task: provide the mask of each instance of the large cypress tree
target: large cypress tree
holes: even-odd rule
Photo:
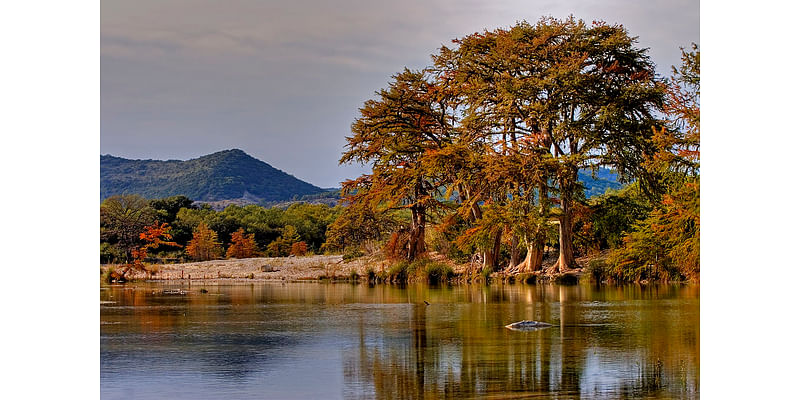
[[[454,49],[443,47],[435,58],[437,69],[466,101],[466,124],[479,127],[483,141],[489,144],[498,158],[527,154],[536,157],[537,171],[546,171],[545,179],[533,179],[529,176],[519,175],[519,181],[509,183],[506,198],[522,197],[535,206],[519,208],[518,203],[510,202],[529,219],[539,222],[521,230],[527,232],[528,258],[526,268],[536,268],[542,256],[530,256],[544,245],[540,232],[548,217],[554,218],[559,224],[559,259],[556,265],[560,272],[575,265],[572,228],[574,203],[583,196],[577,172],[584,168],[614,167],[623,179],[631,179],[636,176],[646,155],[652,153],[651,128],[658,123],[653,113],[661,107],[663,91],[645,49],[636,46],[636,40],[621,26],[595,22],[589,27],[581,20],[544,18],[534,25],[523,22],[510,28],[478,33],[456,40]],[[546,201],[551,194],[558,196],[558,207],[551,212]]]

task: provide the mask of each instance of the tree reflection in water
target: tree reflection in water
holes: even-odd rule
[[[346,397],[405,398],[465,398],[489,396],[590,398],[601,397],[699,397],[699,325],[698,288],[684,286],[606,287],[544,285],[536,286],[497,286],[473,287],[445,295],[455,303],[409,304],[406,329],[365,327],[363,319],[359,323],[359,344],[357,352],[343,352]],[[503,329],[503,325],[522,319],[533,319],[555,323],[553,328],[528,332],[517,332]]]

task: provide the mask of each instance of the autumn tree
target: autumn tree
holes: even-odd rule
[[[219,242],[217,233],[209,228],[203,221],[193,230],[193,237],[186,247],[186,251],[191,258],[198,261],[205,261],[219,258],[222,253],[221,243]]]
[[[139,238],[145,244],[138,248],[132,250],[133,262],[126,264],[120,277],[124,280],[127,273],[133,270],[144,270],[144,261],[148,255],[148,251],[156,249],[162,246],[177,247],[182,247],[172,240],[171,227],[166,223],[159,224],[157,220],[151,225],[144,227],[144,231],[139,234]]]
[[[244,228],[240,228],[231,235],[231,243],[226,252],[226,257],[231,258],[251,258],[257,253],[257,245],[255,239],[254,234],[245,234]]]
[[[682,64],[680,68],[673,67],[673,73],[668,83],[665,108],[670,124],[654,131],[653,142],[658,151],[646,159],[644,164],[655,179],[648,182],[652,191],[662,193],[652,212],[625,238],[625,246],[613,253],[611,259],[618,275],[630,279],[643,279],[645,272],[652,273],[651,266],[665,275],[661,278],[671,278],[670,268],[687,279],[699,280],[700,260],[700,53],[695,44],[689,52],[682,48]]]
[[[290,252],[291,255],[298,256],[304,256],[308,251],[307,245],[304,241],[300,241],[292,244]]]
[[[353,136],[347,137],[347,147],[339,163],[354,163],[369,164],[372,168],[371,173],[343,183],[344,203],[369,207],[379,214],[401,209],[410,211],[410,222],[408,226],[409,239],[405,254],[407,259],[412,260],[426,251],[425,242],[425,229],[431,213],[442,206],[439,198],[441,183],[435,180],[435,175],[426,170],[421,161],[426,152],[441,147],[450,140],[453,133],[450,125],[452,108],[448,105],[447,96],[435,84],[428,81],[424,73],[406,70],[394,76],[388,88],[377,91],[377,99],[367,101],[360,110],[360,116],[352,125]]]
[[[651,128],[657,122],[652,113],[661,107],[662,88],[655,76],[654,67],[645,50],[639,48],[623,27],[596,22],[589,27],[581,20],[544,18],[534,25],[523,22],[510,28],[473,34],[455,41],[456,48],[443,47],[435,58],[436,68],[444,76],[450,77],[450,82],[466,100],[465,127],[476,126],[477,138],[487,144],[494,156],[505,157],[518,152],[524,143],[527,152],[541,161],[543,167],[536,170],[547,170],[546,179],[527,179],[508,183],[506,196],[483,197],[472,201],[502,201],[520,195],[541,204],[515,208],[524,213],[528,209],[538,222],[530,227],[535,231],[541,229],[549,216],[559,225],[559,259],[556,266],[560,272],[574,265],[572,221],[574,204],[583,195],[577,177],[578,171],[585,168],[614,167],[623,179],[631,179],[639,173],[644,154],[652,153]],[[558,208],[551,211],[546,201],[549,196],[557,196]],[[527,228],[530,238],[538,237]]]

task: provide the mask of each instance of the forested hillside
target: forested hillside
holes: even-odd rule
[[[186,161],[174,160],[165,161],[155,160],[132,160],[103,154],[100,159],[101,191],[101,199],[120,194],[136,194],[149,198],[160,198],[178,195],[184,195],[195,201],[211,202],[225,200],[242,200],[247,203],[259,203],[283,201],[324,192],[325,190],[303,181],[247,154],[243,150],[234,149],[219,152]]]

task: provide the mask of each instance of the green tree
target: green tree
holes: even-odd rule
[[[100,211],[101,240],[105,241],[114,245],[124,253],[127,263],[133,260],[133,252],[140,243],[139,235],[143,232],[145,227],[152,223],[155,218],[155,212],[149,205],[148,201],[137,195],[117,195],[108,198],[101,203]]]
[[[192,200],[187,197],[182,195],[175,196],[159,199],[150,200],[150,205],[156,212],[156,214],[160,222],[172,224],[175,220],[179,211],[183,208],[190,209],[195,208]]]
[[[401,223],[392,213],[376,212],[373,208],[363,204],[352,204],[344,209],[328,227],[326,234],[326,241],[322,248],[327,251],[343,251],[349,247],[357,247],[371,241],[379,241],[387,238],[389,234],[397,230]]]

